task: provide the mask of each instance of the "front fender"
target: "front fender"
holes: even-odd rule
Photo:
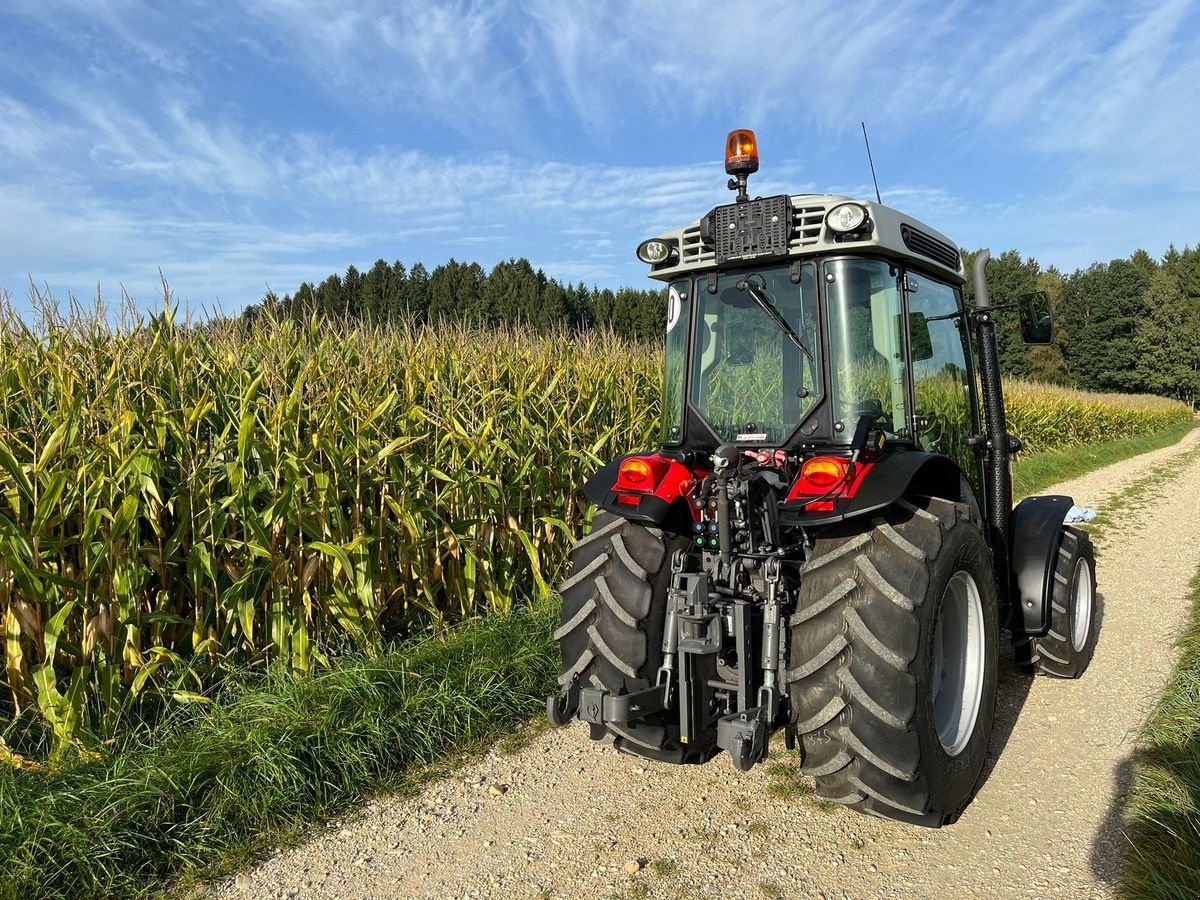
[[[1011,625],[1014,631],[1033,636],[1045,635],[1050,625],[1050,603],[1054,586],[1053,575],[1063,532],[1063,522],[1074,501],[1070,496],[1049,495],[1025,498],[1012,512],[1010,519],[1009,545],[1011,549],[1011,594],[1019,607],[1019,613],[1014,608]]]

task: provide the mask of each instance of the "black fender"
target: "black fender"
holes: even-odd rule
[[[962,471],[952,459],[940,454],[909,450],[898,450],[883,455],[873,466],[852,498],[835,500],[833,511],[807,513],[803,507],[814,498],[808,497],[781,503],[782,524],[808,526],[831,524],[885,509],[906,496],[935,496],[959,502],[967,502],[979,509],[978,501]]]
[[[620,464],[630,456],[647,456],[652,451],[641,451],[622,455],[612,460],[595,473],[584,485],[583,492],[587,499],[606,511],[635,522],[652,525],[670,531],[683,534],[690,533],[692,518],[685,499],[679,498],[669,501],[652,494],[645,494],[636,509],[616,502],[616,495],[613,489],[617,479]]]
[[[1064,518],[1074,502],[1070,496],[1049,495],[1025,498],[1012,512],[1009,524],[1009,539],[1011,566],[1011,592],[1016,604],[1012,613],[1012,631],[1029,636],[1046,635],[1050,625],[1050,604],[1054,586],[1053,576],[1057,555],[1062,539]]]

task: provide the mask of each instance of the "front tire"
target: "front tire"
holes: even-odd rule
[[[815,776],[819,796],[879,816],[934,827],[953,823],[972,798],[982,774],[993,721],[997,679],[998,611],[991,557],[978,519],[968,505],[927,497],[913,503],[903,501],[869,523],[848,523],[819,536],[802,573],[797,611],[791,619],[792,639],[788,676],[794,726],[802,746],[802,772]]]
[[[1057,553],[1050,613],[1050,628],[1045,636],[1013,638],[1016,661],[1023,671],[1063,678],[1080,678],[1093,658],[1098,638],[1094,548],[1087,532],[1065,525]]]

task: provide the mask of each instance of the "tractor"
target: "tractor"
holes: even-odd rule
[[[726,168],[736,199],[686,226],[645,240],[636,254],[668,291],[659,447],[615,458],[588,479],[583,492],[597,508],[589,532],[573,546],[569,576],[562,583],[560,692],[547,699],[547,717],[558,726],[577,718],[621,752],[664,763],[703,763],[726,751],[741,772],[766,759],[772,734],[780,730],[821,797],[877,816],[935,828],[956,822],[981,782],[994,717],[1000,640],[1009,632],[1017,665],[1027,672],[1074,679],[1086,670],[1096,642],[1094,550],[1086,532],[1064,524],[1071,497],[1031,496],[1013,507],[1010,459],[1023,445],[1007,431],[997,338],[999,324],[1032,345],[1053,340],[1050,304],[1043,293],[991,303],[986,279],[987,249],[973,259],[974,304],[964,304],[965,264],[956,243],[911,216],[869,199],[810,194],[749,197],[748,180],[760,164],[754,132],[737,130],[727,139]]]

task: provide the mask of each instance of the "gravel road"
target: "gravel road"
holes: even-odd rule
[[[781,776],[765,765],[741,775],[722,757],[703,767],[671,767],[630,758],[589,742],[584,725],[542,732],[513,756],[494,752],[450,778],[430,784],[417,797],[378,799],[352,818],[214,888],[226,898],[482,898],[871,897],[1110,897],[1125,845],[1118,802],[1131,781],[1132,736],[1169,675],[1175,656],[1173,640],[1185,618],[1188,582],[1200,565],[1200,431],[1178,445],[1117,464],[1052,489],[1112,515],[1097,539],[1102,623],[1097,653],[1088,674],[1074,683],[1022,676],[1003,653],[997,717],[987,778],[976,799],[956,825],[936,831],[910,827],[820,805],[808,796],[777,797]],[[792,762],[780,743],[772,748],[773,762]]]

